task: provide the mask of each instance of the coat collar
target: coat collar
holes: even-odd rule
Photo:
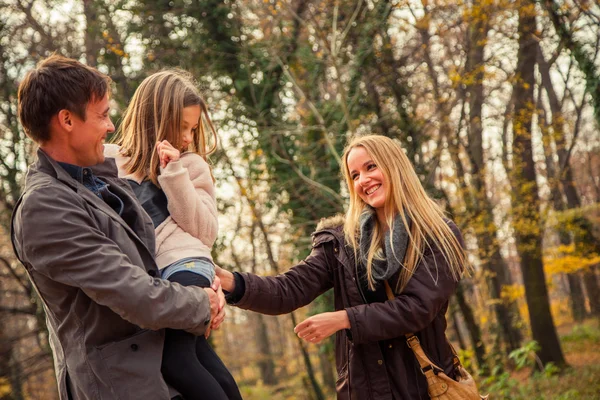
[[[134,230],[103,200],[97,196],[74,178],[42,149],[40,148],[37,153],[38,159],[28,172],[28,176],[32,175],[38,172],[46,174],[56,179],[69,187],[79,195],[89,204],[105,213],[115,222],[119,224],[137,240],[139,240],[154,259],[154,254],[148,247],[147,241],[151,235],[154,235],[154,230],[145,229],[145,227],[140,226],[141,231],[138,232]],[[121,187],[117,188],[111,185],[111,189],[116,189],[121,195],[130,197],[129,202],[132,207],[138,208],[137,212],[144,212],[138,202],[133,193],[127,193],[123,186],[128,184],[120,185],[118,177],[118,172],[114,158],[106,158],[103,163],[91,167],[92,171],[94,175],[105,180],[111,180],[106,182]]]
[[[68,186],[89,203],[107,214],[122,225],[129,229],[129,227],[115,211],[103,200],[71,176],[58,162],[48,155],[45,151],[40,148],[37,153],[38,159],[30,173],[36,171],[50,175]],[[92,167],[92,172],[98,177],[110,177],[110,173],[114,167],[116,177],[116,166],[113,159],[106,159],[104,163]]]
[[[72,176],[41,148],[38,148],[37,155],[37,160],[33,166],[33,170],[45,173],[64,183],[77,192],[80,187],[77,181]],[[94,175],[110,178],[118,178],[118,171],[114,158],[106,158],[103,163],[90,167]]]

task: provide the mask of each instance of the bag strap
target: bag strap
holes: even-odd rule
[[[421,346],[418,337],[411,333],[405,334],[408,346],[413,352],[420,366],[422,372],[425,374],[430,370],[436,373],[445,371],[432,362],[427,356]],[[454,348],[450,342],[447,343],[449,344],[453,355],[453,362],[455,369],[462,365],[461,364],[460,360]],[[384,281],[386,293],[389,300],[396,298],[387,280]]]

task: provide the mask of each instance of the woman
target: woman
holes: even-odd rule
[[[379,400],[428,399],[426,381],[404,335],[415,333],[427,355],[452,378],[456,376],[452,350],[445,336],[447,303],[455,289],[466,262],[461,236],[456,226],[445,218],[441,209],[425,192],[411,164],[399,145],[388,137],[371,135],[355,139],[344,149],[343,170],[351,198],[346,216],[322,221],[313,236],[312,252],[307,258],[284,274],[273,277],[261,277],[246,273],[232,273],[216,268],[224,289],[230,292],[228,301],[238,307],[268,314],[287,313],[305,305],[330,288],[334,288],[335,311],[312,316],[298,325],[294,331],[309,343],[317,343],[335,333],[338,380],[336,386],[338,399],[375,399]],[[386,293],[386,281],[391,286],[396,296],[389,301]]]

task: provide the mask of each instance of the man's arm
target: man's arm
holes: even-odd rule
[[[197,335],[203,334],[211,318],[218,311],[218,299],[213,290],[187,287],[149,276],[144,269],[132,264],[117,244],[96,228],[96,222],[85,209],[82,200],[72,195],[67,189],[63,190],[47,187],[33,191],[24,198],[16,217],[20,224],[15,230],[15,239],[22,260],[37,272],[59,283],[79,288],[95,302],[108,307],[124,319],[141,327],[154,330],[164,328],[181,329]]]

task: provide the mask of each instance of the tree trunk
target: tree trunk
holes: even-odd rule
[[[536,62],[535,41],[536,24],[535,17],[535,4],[518,6],[519,18],[519,44],[516,73],[517,77],[513,88],[515,101],[513,120],[513,165],[510,177],[512,188],[512,199],[513,219],[517,249],[520,259],[533,339],[537,341],[540,347],[538,355],[544,365],[551,362],[560,367],[565,366],[565,362],[551,314],[542,258],[542,238],[543,228],[540,218],[540,202],[533,157],[531,136],[534,107],[534,91],[535,83],[534,70]]]
[[[334,345],[333,342],[333,337],[329,337],[319,348],[319,358],[321,373],[323,384],[326,388],[335,389],[336,379],[334,374],[335,358],[332,351]]]
[[[23,392],[23,381],[21,365],[15,356],[15,350],[14,348],[10,350],[8,363],[9,369],[9,379],[11,388],[10,399],[13,400],[24,400],[25,398]]]
[[[544,151],[547,178],[550,188],[552,205],[555,211],[560,212],[565,210],[566,206],[559,188],[560,180],[558,176],[551,143],[552,138],[551,131],[555,134],[563,134],[562,113],[561,109],[554,92],[550,79],[549,67],[546,63],[544,59],[538,44],[537,54],[538,58],[539,69],[543,77],[542,81],[550,98],[553,119],[555,123],[549,126],[546,111],[541,102],[541,92],[538,98],[538,105],[537,109],[538,117],[538,124],[543,136],[542,140]],[[585,306],[585,300],[578,273],[566,273],[570,297],[569,297],[572,314],[575,321],[580,321],[584,319],[586,313]],[[569,233],[563,224],[558,224],[557,228],[560,244],[566,246],[572,243]]]
[[[456,295],[457,302],[468,330],[472,346],[482,375],[489,375],[489,367],[485,359],[486,349],[482,337],[480,328],[475,320],[474,315],[470,306],[465,299],[464,284],[461,283],[457,286]]]
[[[549,14],[550,18],[562,44],[566,48],[571,52],[571,56],[575,59],[584,75],[586,84],[586,91],[591,95],[597,127],[600,128],[600,76],[597,71],[594,62],[586,52],[583,46],[573,36],[572,31],[567,27],[565,19],[569,21],[568,8],[563,7],[557,2],[553,0],[544,0],[543,3]]]
[[[591,223],[585,216],[575,216],[571,222],[574,226],[575,238],[575,245],[576,253],[580,254],[584,256],[589,256],[593,254],[600,254],[600,245],[593,235],[593,228]],[[598,318],[600,315],[600,290],[597,276],[593,267],[585,271],[583,278],[592,314]]]
[[[459,318],[459,313],[456,302],[450,302],[450,308],[449,313],[451,317],[452,325],[456,336],[456,340],[458,341],[460,349],[465,350],[468,348],[463,337],[460,324],[461,322]]]
[[[482,109],[484,101],[484,68],[485,64],[484,53],[489,27],[487,20],[481,17],[486,6],[478,0],[473,3],[473,19],[467,36],[468,48],[468,54],[465,69],[470,78],[466,87],[469,102],[468,133],[468,143],[467,152],[471,165],[470,177],[473,184],[473,194],[472,207],[473,219],[481,222],[475,227],[478,240],[478,254],[484,270],[489,271],[488,286],[490,290],[490,296],[494,302],[494,308],[498,325],[495,330],[498,330],[507,349],[507,353],[520,347],[522,340],[522,335],[518,326],[520,317],[517,305],[514,301],[510,302],[501,298],[502,288],[512,283],[508,268],[500,252],[500,246],[497,239],[497,233],[498,229],[493,219],[493,206],[487,195],[485,180],[486,168],[483,145]]]
[[[97,67],[97,57],[100,47],[98,40],[102,37],[100,30],[98,15],[96,8],[96,4],[94,0],[83,0],[83,8],[86,21],[85,39],[86,64],[92,67]]]
[[[569,273],[571,274],[566,274],[568,281],[569,288],[570,292],[570,304],[574,320],[580,323],[585,317],[586,313],[585,304],[585,300],[582,287],[581,282],[580,276],[576,273]]]
[[[275,368],[268,331],[265,318],[262,314],[256,313],[251,313],[252,317],[254,320],[256,328],[256,337],[259,354],[257,362],[263,382],[268,385],[273,385],[277,383],[277,378],[275,374]],[[252,257],[251,271],[253,274],[257,274],[257,251],[255,241],[255,232],[257,225],[255,221],[252,226],[251,233]],[[239,269],[239,261],[235,258],[236,263]]]
[[[255,320],[257,337],[256,337],[259,353],[257,362],[263,382],[267,385],[274,385],[279,382],[275,373],[275,366],[273,360],[266,321],[264,315],[257,313],[253,313],[253,319]]]

